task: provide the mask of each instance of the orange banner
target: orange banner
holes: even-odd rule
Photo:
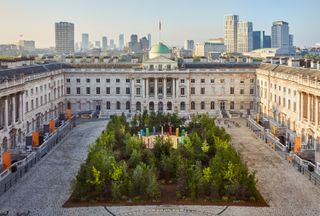
[[[55,120],[53,119],[52,118],[49,122],[49,132],[52,133],[55,131]]]
[[[7,151],[5,153],[4,151],[2,155],[3,159],[3,169],[6,169],[10,167],[11,165],[11,152]]]
[[[67,109],[66,112],[66,116],[67,120],[70,120],[72,116],[72,110],[71,109]]]
[[[296,154],[300,151],[301,145],[301,138],[299,137],[295,137],[294,148],[294,153]]]
[[[34,147],[38,147],[39,145],[39,132],[38,131],[34,131],[33,133],[32,131],[32,146]]]

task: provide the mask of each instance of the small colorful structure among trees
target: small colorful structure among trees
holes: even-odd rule
[[[88,157],[81,167],[74,183],[74,191],[69,201],[74,202],[89,202],[94,201],[116,203],[137,203],[141,202],[164,203],[174,203],[188,201],[212,202],[217,201],[246,201],[254,202],[261,201],[261,197],[256,188],[256,181],[255,174],[249,171],[245,164],[241,160],[239,155],[230,144],[231,137],[221,128],[215,126],[214,118],[206,116],[193,116],[192,121],[183,127],[183,120],[174,114],[146,113],[136,115],[129,124],[124,116],[114,116],[110,121],[104,133],[89,148]],[[179,128],[189,133],[179,137],[181,142],[177,142],[177,148],[173,148],[172,139],[168,139],[170,128]],[[152,148],[146,146],[141,129],[153,128],[154,135]]]

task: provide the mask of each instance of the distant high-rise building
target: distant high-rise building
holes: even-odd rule
[[[271,48],[271,36],[269,35],[265,35],[265,33],[263,30],[263,43],[262,47],[265,48]]]
[[[238,15],[226,15],[224,18],[224,41],[226,48],[226,52],[231,53],[236,53],[237,51],[237,30],[239,18]]]
[[[260,49],[262,48],[262,40],[263,40],[262,36],[261,31],[253,31],[253,50]]]
[[[132,34],[130,38],[130,42],[135,43],[139,42],[138,41],[138,36],[136,34]]]
[[[138,41],[138,36],[136,34],[132,34],[130,37],[129,48],[130,52],[140,52],[141,50],[141,45]]]
[[[146,37],[142,37],[139,42],[140,44],[141,49],[144,51],[148,50],[149,48],[149,42],[147,38]]]
[[[194,51],[194,55],[200,57],[208,57],[210,53],[215,53],[220,54],[224,52],[225,52],[225,45],[222,43],[218,41],[214,42],[210,42],[198,43],[195,45]]]
[[[119,35],[119,48],[121,51],[124,47],[125,42],[124,41],[124,34],[123,33]]]
[[[99,41],[95,41],[95,48],[101,48],[101,42]]]
[[[102,50],[105,51],[108,49],[108,40],[106,36],[103,36],[102,39]]]
[[[151,36],[151,35],[150,32],[147,36],[147,37],[149,44],[149,49],[150,49],[152,45]]]
[[[82,36],[81,48],[84,52],[85,51],[89,49],[89,34],[87,33],[83,33]]]
[[[281,21],[276,21],[275,23],[274,21],[271,29],[272,35],[271,40],[271,44],[272,48],[280,48],[282,53],[289,53],[290,49],[290,44],[289,30],[289,26],[287,22]]]
[[[110,39],[110,47],[111,49],[115,49],[116,48],[115,43],[113,39]]]
[[[35,51],[35,41],[31,40],[19,40],[18,44],[20,51],[24,51],[31,52]]]
[[[185,40],[184,45],[184,49],[189,50],[193,50],[194,48],[194,40]]]
[[[253,26],[252,22],[238,22],[237,29],[237,47],[236,52],[241,53],[248,52],[252,51],[253,47]]]
[[[63,22],[58,22],[60,23],[55,23],[55,48],[57,53],[62,54],[70,54],[74,53],[74,25],[73,23]]]

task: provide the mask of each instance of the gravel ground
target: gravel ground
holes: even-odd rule
[[[85,160],[87,153],[87,146],[94,141],[105,127],[107,121],[99,121],[84,123],[79,125],[69,133],[69,135],[42,161],[17,184],[0,198],[0,214],[9,211],[9,215],[15,215],[30,211],[29,216],[38,215],[115,215],[134,215],[138,216],[147,215],[171,216],[212,215],[248,215],[252,216],[259,215],[320,215],[320,188],[315,186],[286,162],[280,158],[277,154],[258,138],[245,126],[245,120],[236,120],[241,123],[241,128],[227,128],[228,132],[232,135],[235,148],[241,153],[243,159],[247,162],[250,169],[257,171],[258,183],[258,189],[267,201],[270,207],[238,207],[232,206],[228,207],[220,206],[141,206],[119,207],[102,207],[62,208],[63,203],[68,199],[71,193],[71,187],[70,183],[79,168],[81,162]]]

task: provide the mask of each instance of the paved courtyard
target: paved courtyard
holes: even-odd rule
[[[88,145],[94,141],[105,127],[107,123],[106,121],[98,121],[81,124],[72,130],[64,140],[39,163],[24,177],[19,182],[0,198],[0,214],[9,211],[9,215],[15,215],[30,212],[29,216],[38,215],[123,215],[160,215],[164,216],[201,215],[248,215],[252,216],[259,215],[320,215],[320,191],[319,187],[315,186],[306,178],[295,170],[285,161],[281,160],[277,154],[245,127],[245,120],[236,120],[241,124],[241,128],[226,128],[233,138],[233,143],[235,147],[241,154],[243,158],[247,162],[250,169],[257,171],[258,183],[258,188],[267,201],[270,207],[264,207],[256,208],[252,207],[198,206],[145,206],[123,207],[95,207],[73,208],[62,208],[63,203],[68,199],[71,193],[71,182],[78,170],[80,165],[86,158]]]

